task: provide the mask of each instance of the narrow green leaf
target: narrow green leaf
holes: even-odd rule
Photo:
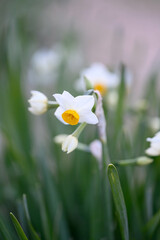
[[[160,209],[149,221],[146,225],[145,224],[144,230],[147,234],[149,237],[150,239],[159,225],[160,227]]]
[[[20,224],[17,219],[13,214],[14,213],[10,213],[10,216],[14,225],[20,240],[28,240],[28,239],[25,234]]]
[[[109,181],[111,186],[111,190],[112,192],[115,205],[118,218],[121,232],[122,238],[124,240],[128,240],[129,238],[128,224],[127,213],[124,198],[119,178],[118,173],[114,165],[113,164],[109,164],[108,167],[108,173]]]
[[[0,220],[0,231],[4,239],[5,240],[12,240],[11,235],[10,237],[10,233],[3,222],[1,218]]]
[[[34,240],[40,240],[40,238],[32,225],[30,218],[29,212],[28,209],[27,199],[25,194],[23,194],[23,202],[25,211],[25,215],[26,215],[28,225],[31,233]]]

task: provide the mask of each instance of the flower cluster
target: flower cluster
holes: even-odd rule
[[[68,125],[76,125],[79,123],[81,123],[75,131],[71,135],[63,137],[62,146],[62,150],[68,153],[72,151],[77,147],[78,143],[78,138],[81,133],[83,130],[86,124],[96,124],[98,123],[98,119],[96,115],[92,110],[95,104],[95,99],[93,95],[85,95],[81,96],[73,97],[69,92],[65,91],[61,94],[55,94],[53,95],[56,101],[55,102],[51,101],[49,101],[47,97],[42,93],[37,91],[31,91],[32,96],[29,100],[30,105],[29,110],[31,112],[36,115],[40,115],[44,113],[49,109],[51,109],[56,108],[55,115],[63,124]]]
[[[94,63],[90,68],[84,69],[81,73],[81,77],[77,83],[83,85],[84,89],[89,91],[85,95],[75,96],[77,97],[72,96],[69,92],[65,91],[61,94],[57,93],[53,94],[55,101],[49,101],[47,97],[42,93],[38,91],[31,91],[32,96],[29,100],[30,106],[28,109],[32,113],[36,115],[40,115],[46,112],[51,109],[55,109],[55,117],[63,124],[72,126],[77,125],[77,127],[75,131],[69,135],[61,134],[54,138],[55,142],[61,144],[63,151],[69,153],[78,148],[81,150],[89,152],[94,156],[100,161],[102,158],[102,145],[107,142],[106,131],[106,117],[104,113],[103,106],[103,98],[106,93],[110,96],[107,92],[111,89],[117,88],[120,83],[120,77],[117,73],[109,71],[106,66],[100,63]],[[79,143],[78,139],[87,124],[97,125],[100,140],[95,140],[88,146],[82,143]],[[150,156],[160,156],[160,131],[154,136],[156,137],[146,139],[151,143],[151,147],[146,150],[146,154]],[[124,75],[126,85],[129,85],[131,82],[131,76],[129,72],[125,70]],[[117,101],[117,91],[111,91],[112,95],[114,95],[113,99]],[[135,159],[132,163],[139,163],[139,160]],[[49,54],[50,58],[52,59],[51,54]],[[146,165],[146,157],[144,157],[145,161]],[[123,162],[120,163],[123,165]]]

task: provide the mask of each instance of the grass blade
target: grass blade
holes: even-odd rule
[[[149,221],[146,225],[145,224],[144,230],[147,234],[147,235],[150,239],[159,225],[160,227],[160,209]]]
[[[10,216],[14,225],[18,235],[20,239],[21,240],[28,240],[28,239],[25,234],[20,224],[17,219],[13,214],[14,213],[10,213]]]
[[[12,240],[9,229],[7,229],[4,223],[0,217],[0,231],[4,239],[5,240]]]
[[[40,240],[40,238],[32,225],[30,218],[30,217],[28,209],[27,199],[25,193],[23,196],[23,201],[25,212],[25,213],[27,220],[28,225],[32,236],[34,240]]]
[[[108,167],[108,173],[109,181],[111,186],[111,190],[112,192],[115,205],[119,222],[122,238],[124,240],[128,240],[129,238],[128,223],[126,207],[123,194],[121,187],[120,181],[119,178],[118,173],[114,165],[113,164],[109,164]]]

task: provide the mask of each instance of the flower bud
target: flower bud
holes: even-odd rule
[[[62,144],[62,151],[67,152],[67,154],[71,152],[77,148],[78,144],[78,140],[75,136],[71,135],[70,135],[68,136],[64,139],[64,140]]]
[[[143,156],[141,158],[140,156],[137,160],[137,164],[140,165],[147,165],[153,162],[153,159]]]
[[[40,115],[46,112],[48,108],[48,98],[42,93],[38,91],[31,91],[32,97],[27,101],[30,103],[30,107],[28,109],[30,112],[36,115]]]
[[[55,136],[53,140],[54,140],[54,142],[58,144],[62,144],[68,135],[64,134],[60,134],[60,135]]]

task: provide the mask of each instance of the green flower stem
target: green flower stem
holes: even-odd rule
[[[143,157],[140,157],[133,159],[120,160],[116,162],[115,161],[115,165],[127,166],[130,165],[143,165],[141,166],[151,164],[153,161],[154,160],[145,156],[141,156]]]
[[[84,144],[79,142],[78,145],[77,149],[87,152],[90,152],[90,149],[88,145]]]
[[[83,122],[85,123],[81,123],[78,127],[72,134],[72,136],[79,138],[77,137],[79,137],[81,133],[84,129],[86,127],[87,123]]]
[[[101,141],[102,143],[102,165],[103,163],[102,172],[102,190],[103,198],[102,198],[104,202],[103,201],[104,211],[104,221],[106,232],[107,239],[113,240],[114,239],[113,234],[112,224],[113,224],[112,208],[111,199],[111,194],[110,189],[109,180],[107,176],[107,168],[110,162],[110,158],[109,158],[107,142]]]
[[[55,101],[48,101],[48,110],[53,109],[59,107],[59,104]]]

